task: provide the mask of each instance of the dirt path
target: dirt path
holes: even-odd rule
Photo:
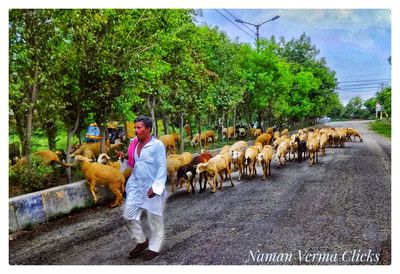
[[[311,167],[305,162],[300,164],[291,162],[281,170],[273,160],[271,171],[272,175],[264,182],[260,180],[260,175],[251,181],[246,179],[235,183],[235,188],[225,181],[222,191],[213,194],[208,190],[204,193],[193,196],[181,190],[169,197],[165,213],[165,243],[160,256],[146,264],[350,264],[386,264],[391,262],[391,149],[390,139],[383,138],[368,130],[367,121],[355,121],[343,123],[332,123],[333,126],[356,127],[364,138],[364,142],[347,142],[345,148],[328,149],[325,157],[320,156],[318,165]],[[135,243],[129,237],[123,225],[120,208],[110,210],[106,205],[79,212],[53,222],[37,226],[32,230],[10,235],[9,248],[9,264],[65,264],[69,265],[96,264],[145,264],[140,257],[131,261],[126,256]]]

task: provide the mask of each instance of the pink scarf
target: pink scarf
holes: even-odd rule
[[[134,155],[135,149],[139,140],[137,137],[135,137],[130,144],[128,148],[128,165],[134,168],[135,162]]]

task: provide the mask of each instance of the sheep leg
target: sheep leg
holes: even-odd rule
[[[270,176],[271,172],[271,159],[268,163],[268,176]]]
[[[242,180],[241,179],[242,173],[242,167],[239,163],[238,166],[238,170],[239,174],[238,181]]]
[[[116,197],[114,203],[111,204],[110,207],[115,207],[121,203],[123,199],[122,195],[118,188],[119,188],[119,185],[117,184],[112,184],[109,186],[111,191],[115,194]]]
[[[265,180],[267,171],[266,163],[264,161],[262,164],[263,175],[262,180]]]
[[[233,181],[231,177],[231,173],[229,171],[228,175],[231,182],[231,186],[234,187],[234,185]]]
[[[220,191],[222,189],[222,185],[224,180],[223,177],[223,171],[222,171],[218,173],[220,177],[220,184],[218,188]],[[226,172],[225,170],[225,174],[228,174]],[[217,176],[216,174],[215,179]]]
[[[170,181],[171,187],[171,192],[174,192],[175,190],[174,177],[175,176],[171,175],[171,183]]]
[[[90,191],[93,197],[94,202],[96,203],[97,201],[97,197],[94,190],[96,184],[96,180],[94,179],[90,179],[88,182],[90,189]]]
[[[217,178],[217,174],[214,174],[213,182],[212,187],[212,192],[215,193],[216,189]]]
[[[199,181],[200,193],[201,193],[205,190],[207,181],[207,178],[205,172],[201,172],[199,175]],[[202,179],[205,175],[203,187],[202,184]]]
[[[252,165],[250,162],[248,166],[249,170],[249,174],[248,172],[249,178],[251,181],[252,179],[253,173],[252,169]]]

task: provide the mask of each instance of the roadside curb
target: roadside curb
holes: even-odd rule
[[[93,199],[85,180],[48,189],[19,196],[15,197],[9,199],[9,232],[14,232],[29,228],[33,225],[46,222],[67,214],[73,211],[92,206],[94,203]],[[99,185],[98,184],[96,194],[99,202],[103,202],[113,197],[112,192],[106,187]]]

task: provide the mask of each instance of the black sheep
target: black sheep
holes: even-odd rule
[[[300,164],[303,159],[303,153],[304,155],[304,161],[306,157],[307,145],[306,141],[300,141],[299,137],[296,137],[294,141],[298,143],[298,161]]]

